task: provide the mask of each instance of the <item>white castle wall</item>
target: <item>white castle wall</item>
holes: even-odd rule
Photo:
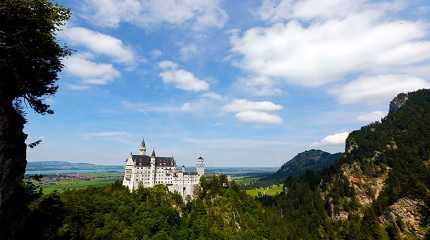
[[[131,192],[141,187],[152,187],[159,184],[167,186],[170,192],[178,192],[185,200],[189,197],[193,197],[195,189],[200,184],[200,177],[204,175],[204,160],[200,157],[196,163],[196,169],[197,173],[191,173],[185,172],[185,168],[177,169],[176,164],[173,166],[162,166],[157,167],[155,163],[155,157],[151,157],[151,162],[150,166],[137,166],[133,160],[133,156],[131,153],[125,164],[125,171],[123,181],[123,185],[130,189]],[[145,146],[140,146],[140,154],[145,156],[146,150]]]

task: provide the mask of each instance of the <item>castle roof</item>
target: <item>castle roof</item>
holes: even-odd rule
[[[174,167],[177,165],[176,164],[173,157],[155,157],[155,164],[158,168],[159,166],[166,167]],[[150,166],[151,158],[150,156],[144,155],[132,155],[132,159],[134,163],[135,161],[135,165],[140,167],[143,166]]]

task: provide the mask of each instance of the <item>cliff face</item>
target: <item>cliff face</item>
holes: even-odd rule
[[[430,190],[430,170],[429,166],[430,152],[430,90],[421,90],[407,94],[400,94],[391,102],[389,115],[379,123],[371,124],[351,133],[347,139],[345,152],[339,161],[337,168],[326,180],[321,188],[321,196],[327,203],[329,214],[333,221],[342,223],[355,218],[364,219],[371,219],[375,225],[396,233],[399,238],[424,238],[426,233],[430,229],[429,216]]]

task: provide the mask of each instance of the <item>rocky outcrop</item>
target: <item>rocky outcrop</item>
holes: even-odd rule
[[[429,212],[428,208],[422,200],[414,200],[406,197],[400,199],[390,206],[388,208],[384,215],[380,216],[379,219],[380,223],[387,225],[391,225],[395,227],[397,231],[401,233],[402,237],[409,237],[423,238],[427,230],[421,225],[424,218],[422,212]]]
[[[402,93],[398,94],[390,103],[389,109],[389,113],[393,113],[398,111],[401,107],[405,105],[408,99],[409,99],[408,94]]]
[[[360,205],[365,206],[369,205],[378,198],[384,187],[386,181],[389,175],[390,168],[381,166],[376,166],[373,172],[373,174],[369,174],[363,171],[357,162],[352,163],[354,164],[346,164],[341,167],[341,171],[343,176],[346,180],[350,188],[352,188],[354,192],[354,196],[356,200]]]

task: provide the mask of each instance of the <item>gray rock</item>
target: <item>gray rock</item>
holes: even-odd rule
[[[401,107],[405,105],[409,97],[408,98],[408,94],[402,93],[400,93],[390,102],[389,113],[394,113],[398,111]]]

